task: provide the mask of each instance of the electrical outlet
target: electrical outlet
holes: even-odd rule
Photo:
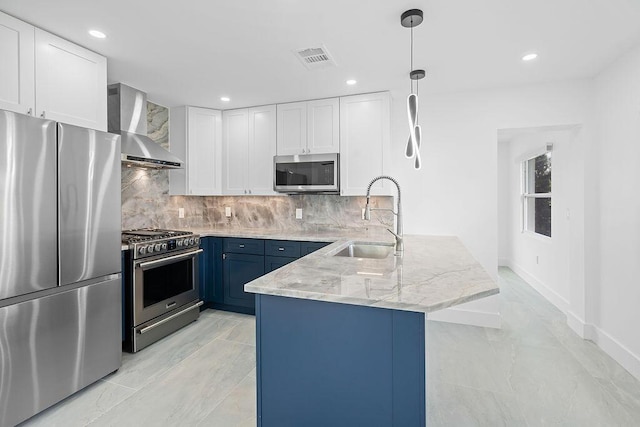
[[[232,216],[231,212],[231,208],[229,207],[225,207],[225,215],[226,217],[230,217]]]
[[[301,208],[297,208],[296,211],[296,219],[302,219],[303,217],[302,210]]]
[[[185,216],[185,212],[184,208],[179,208],[178,211],[179,218],[184,218]]]
[[[364,208],[362,208],[361,211],[361,219],[364,220],[365,220],[365,213],[366,209]]]

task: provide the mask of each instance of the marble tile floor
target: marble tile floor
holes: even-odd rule
[[[532,426],[547,425],[570,426],[640,426],[640,382],[589,341],[582,340],[567,327],[565,316],[509,269],[499,269],[503,328],[499,330],[437,322],[427,322],[428,426]],[[24,426],[244,426],[256,426],[255,321],[251,316],[206,309],[198,321],[135,355],[125,354],[120,370],[24,423]]]

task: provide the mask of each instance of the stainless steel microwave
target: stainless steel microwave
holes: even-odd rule
[[[339,154],[333,153],[331,154],[316,154],[281,156],[274,156],[274,191],[292,194],[303,193],[339,194],[339,182],[340,178],[339,169]]]

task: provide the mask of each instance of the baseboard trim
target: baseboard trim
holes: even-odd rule
[[[510,261],[508,267],[524,280],[539,293],[560,310],[564,313],[567,313],[569,308],[569,302],[553,290],[530,274],[518,265]]]
[[[498,266],[501,267],[510,267],[510,263],[509,259],[503,258],[498,258]]]
[[[429,320],[476,326],[500,329],[501,327],[501,318],[500,313],[483,312],[479,311],[456,308],[449,308],[432,313],[427,313],[427,320]]]
[[[569,309],[566,313],[567,323],[570,329],[574,331],[578,336],[584,339],[590,339],[587,337],[588,333],[588,328],[583,319],[580,318],[572,312]]]
[[[640,358],[609,334],[593,325],[587,325],[587,339],[591,340],[595,343],[621,365],[636,378],[640,380]]]

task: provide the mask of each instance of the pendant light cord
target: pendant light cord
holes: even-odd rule
[[[413,24],[413,18],[411,18],[410,37],[410,72],[414,71],[413,70],[413,29],[414,25]],[[413,93],[413,80],[410,75],[410,93]]]

